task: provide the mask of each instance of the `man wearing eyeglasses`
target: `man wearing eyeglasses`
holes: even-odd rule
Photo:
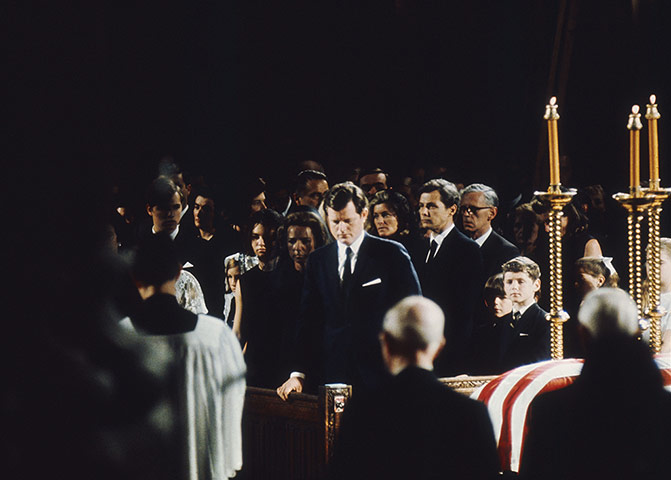
[[[501,272],[501,266],[507,261],[520,255],[518,248],[500,235],[492,227],[492,221],[497,215],[499,200],[495,190],[484,184],[475,183],[464,188],[461,192],[461,200],[459,210],[464,232],[480,246],[486,278]]]
[[[467,237],[455,227],[454,218],[458,210],[460,197],[459,191],[453,183],[443,179],[434,179],[425,183],[419,190],[418,210],[421,226],[429,232],[422,248],[418,248],[412,256],[420,281],[423,294],[438,304],[442,309],[447,319],[445,335],[448,348],[438,356],[434,364],[435,373],[440,377],[469,372],[469,356],[474,323],[474,317],[484,281],[481,252],[476,243]]]

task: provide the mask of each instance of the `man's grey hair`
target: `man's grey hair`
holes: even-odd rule
[[[407,352],[413,352],[425,350],[430,346],[434,346],[442,343],[445,319],[442,309],[433,301],[421,296],[409,296],[400,301],[386,313],[383,323],[383,331],[388,335]]]
[[[606,336],[620,335],[633,336],[637,334],[639,327],[637,306],[628,293],[618,288],[600,288],[588,293],[578,313],[579,322],[587,329],[592,337],[596,339]]]
[[[488,206],[495,207],[499,207],[499,200],[498,196],[496,192],[493,188],[483,184],[479,183],[475,183],[469,185],[461,190],[460,194],[463,199],[464,194],[472,193],[476,193],[480,192],[483,193],[485,201]]]

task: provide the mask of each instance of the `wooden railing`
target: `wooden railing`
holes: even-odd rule
[[[286,402],[280,399],[275,391],[261,388],[248,387],[243,418],[243,469],[239,476],[244,479],[318,479],[324,477],[326,465],[332,453],[332,449],[342,413],[351,394],[351,386],[337,384],[320,387],[318,395],[300,394],[293,393]]]
[[[245,408],[243,416],[243,459],[244,465],[239,477],[245,480],[252,479],[324,479],[327,464],[332,454],[336,435],[340,424],[341,416],[352,393],[352,386],[337,384],[321,387],[317,395],[301,394],[291,394],[288,401],[281,400],[274,390],[251,387],[247,388]],[[464,377],[442,378],[442,382],[461,393],[469,395],[478,387],[494,377]]]

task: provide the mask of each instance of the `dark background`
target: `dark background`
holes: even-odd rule
[[[18,107],[10,118],[12,139],[19,142],[9,165],[30,163],[35,169],[52,168],[68,183],[83,177],[83,170],[121,186],[124,192],[137,195],[155,173],[157,159],[166,154],[232,192],[245,172],[273,179],[306,158],[321,161],[335,181],[357,165],[384,165],[399,177],[418,164],[445,166],[452,181],[487,181],[503,193],[547,187],[545,107],[550,95],[558,95],[560,152],[571,159],[573,176],[564,180],[566,187],[601,182],[611,193],[628,185],[628,136],[625,127],[632,103],[644,106],[650,93],[657,93],[663,116],[669,103],[669,2],[608,0],[421,2],[399,0],[383,2],[213,2],[143,2],[121,6],[116,2],[45,2],[40,6],[18,2],[9,7],[10,100]],[[669,136],[664,115],[660,124],[661,155],[664,160]],[[642,131],[642,178],[647,179],[647,136]],[[662,180],[671,173],[662,160]]]

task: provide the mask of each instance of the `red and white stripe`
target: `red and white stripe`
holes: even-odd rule
[[[519,464],[523,449],[523,443],[527,427],[526,423],[528,410],[532,400],[539,394],[558,389],[568,385],[579,375],[583,365],[583,359],[565,359],[561,360],[549,360],[519,367],[499,376],[475,391],[471,397],[483,402],[487,405],[495,434],[502,471],[519,471]],[[665,388],[671,392],[671,355],[657,355],[655,358],[664,379]]]

